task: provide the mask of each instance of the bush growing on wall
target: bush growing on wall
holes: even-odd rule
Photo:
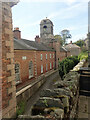
[[[78,57],[79,60],[86,59],[87,61],[88,57],[88,52],[86,50],[85,52],[81,52]]]
[[[78,64],[79,61],[78,56],[71,56],[73,57],[68,57],[61,61],[59,61],[59,73],[62,79],[63,75],[64,75],[68,73],[71,69],[73,69],[74,66]]]

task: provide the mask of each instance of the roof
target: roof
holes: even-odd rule
[[[77,45],[75,44],[71,44],[71,43],[65,46],[66,50],[68,48],[81,48]]]
[[[68,50],[66,48],[62,47],[60,47],[60,51],[63,52],[67,52]]]
[[[14,38],[14,49],[25,50],[38,50],[36,48],[32,47],[32,46],[25,43],[24,41],[20,40]]]
[[[46,19],[41,20],[40,24],[46,24],[44,23],[48,24],[50,23],[53,24],[53,22],[49,19],[46,18]]]
[[[45,44],[41,43],[37,43],[37,42],[24,39],[18,40],[19,39],[14,39],[14,49],[17,50],[15,49],[22,50],[33,50],[46,51],[55,51],[55,50],[51,48],[46,46]]]

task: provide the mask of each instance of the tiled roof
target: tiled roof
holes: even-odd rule
[[[78,45],[74,44],[69,44],[65,46],[66,50],[68,48],[80,48]]]

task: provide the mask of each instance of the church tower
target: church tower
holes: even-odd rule
[[[53,30],[53,25],[52,21],[46,18],[47,19],[43,19],[40,23],[40,41],[44,43],[47,43],[54,39]]]

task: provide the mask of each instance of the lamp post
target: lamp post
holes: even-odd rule
[[[90,67],[90,0],[88,3],[88,36],[87,34],[88,40],[88,67]]]

